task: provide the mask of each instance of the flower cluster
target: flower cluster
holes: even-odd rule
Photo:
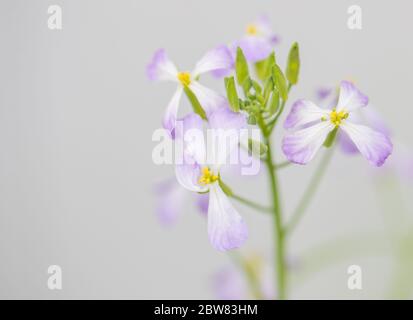
[[[272,133],[284,111],[289,111],[284,122],[285,133],[280,146],[288,162],[304,165],[310,162],[322,146],[329,148],[335,143],[337,136],[358,151],[374,166],[381,166],[392,152],[392,144],[386,131],[368,127],[360,123],[361,118],[357,115],[358,111],[367,107],[369,99],[350,81],[342,81],[339,87],[339,92],[327,107],[323,108],[308,100],[298,100],[288,109],[287,101],[291,88],[298,83],[300,67],[299,47],[297,43],[293,44],[289,52],[285,73],[277,63],[274,47],[280,39],[272,32],[267,18],[261,17],[254,22],[247,25],[245,34],[242,38],[227,45],[221,45],[207,52],[195,65],[193,71],[180,70],[169,58],[164,49],[157,50],[147,68],[148,79],[159,81],[171,81],[177,84],[177,88],[167,106],[163,121],[163,127],[174,141],[183,141],[183,162],[175,165],[176,178],[180,185],[195,193],[209,196],[207,216],[209,240],[214,248],[223,251],[240,247],[246,241],[248,234],[246,224],[227,197],[234,197],[233,191],[223,182],[221,174],[222,167],[233,150],[241,147],[240,130],[253,126],[259,128],[264,142],[259,144],[258,149],[248,144],[247,148],[266,163],[269,171],[273,201],[270,210],[274,213],[279,239],[282,244],[283,237],[275,173],[278,166],[273,162],[271,153]],[[224,84],[226,96],[215,91],[201,84],[201,76],[206,74],[221,77],[225,75]],[[218,138],[208,148],[197,140],[188,138],[193,131],[204,134],[205,130],[215,131]],[[183,95],[187,96],[193,111],[180,117],[178,111]],[[164,216],[173,217],[178,213],[163,208]],[[330,95],[330,91],[324,91],[319,94],[324,99]],[[167,192],[168,196],[172,197],[179,193]],[[230,144],[222,142],[232,136]],[[248,205],[253,202],[244,200]]]

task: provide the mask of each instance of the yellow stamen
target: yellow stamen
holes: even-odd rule
[[[202,174],[199,180],[199,183],[202,185],[207,185],[216,182],[219,178],[219,176],[218,175],[214,175],[211,170],[207,167],[204,167],[202,170]]]
[[[189,86],[191,82],[191,76],[189,72],[179,72],[177,76],[178,80],[180,81],[183,86]]]
[[[343,110],[339,112],[337,112],[335,108],[330,112],[330,119],[331,123],[338,127],[341,125],[342,121],[348,118],[349,114],[347,111]],[[323,121],[323,118],[322,119]]]
[[[258,33],[258,29],[257,29],[256,25],[252,24],[248,24],[246,30],[247,35],[251,35],[252,36],[257,34]]]

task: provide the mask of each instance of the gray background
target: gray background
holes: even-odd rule
[[[0,0],[0,298],[214,298],[210,283],[212,273],[231,262],[225,254],[214,251],[208,243],[205,221],[189,203],[178,224],[169,230],[160,226],[154,213],[155,199],[153,195],[153,183],[174,175],[171,166],[155,166],[152,161],[152,132],[159,127],[165,107],[174,89],[173,85],[148,83],[143,68],[158,47],[165,47],[172,59],[184,69],[190,69],[205,50],[240,37],[247,23],[264,12],[271,18],[274,29],[283,39],[277,50],[278,61],[283,64],[290,45],[295,40],[301,44],[302,72],[299,86],[292,91],[291,100],[301,97],[313,98],[316,86],[334,84],[343,78],[353,77],[381,112],[397,137],[412,148],[411,119],[413,115],[411,97],[413,46],[408,32],[413,29],[411,14],[413,7],[410,1],[335,1],[323,0],[301,1],[180,0],[122,1],[41,1]],[[335,237],[383,230],[386,222],[381,213],[369,167],[361,157],[347,158],[338,153],[310,209],[288,246],[293,255],[298,255],[317,244],[329,241]],[[394,268],[392,260],[385,256],[363,256],[342,260],[291,291],[292,298],[375,298],[383,296]],[[249,226],[251,236],[242,252],[260,251],[271,260],[272,229],[269,218],[236,204]],[[315,167],[314,163],[306,167],[285,169],[281,176],[284,207],[287,215],[292,210]],[[265,176],[256,179],[236,180],[239,193],[264,201],[267,197]],[[347,266],[354,263],[363,266],[363,291],[347,290]],[[47,7],[57,3],[63,8],[63,31],[52,31],[47,28]],[[347,7],[356,3],[363,8],[363,30],[354,32],[347,28]],[[59,264],[63,270],[63,291],[50,291],[47,287],[47,266]],[[221,84],[208,79],[210,86],[222,90]],[[403,193],[411,195],[411,188],[403,185]],[[276,158],[283,160],[278,147]]]

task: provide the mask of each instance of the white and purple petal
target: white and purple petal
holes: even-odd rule
[[[200,75],[204,73],[213,71],[217,72],[231,69],[233,63],[233,59],[230,51],[227,46],[221,45],[216,48],[211,50],[206,53],[196,65],[194,70],[192,73],[194,78],[196,78]]]
[[[282,149],[285,155],[289,161],[299,164],[306,164],[313,159],[316,153],[324,142],[328,134],[334,127],[330,121],[324,121],[309,127],[291,133],[287,133],[284,137],[282,143]]]
[[[201,176],[201,167],[198,163],[189,164],[185,163],[183,164],[179,164],[175,165],[175,171],[176,177],[178,181],[182,186],[190,191],[197,192],[204,192],[208,191],[208,187],[200,184],[199,180]]]
[[[358,149],[363,156],[372,164],[376,166],[380,166],[383,165],[388,156],[391,154],[393,147],[391,142],[389,138],[381,132],[375,131],[366,126],[355,124],[348,121],[342,123],[341,127],[343,130],[349,137]]]
[[[197,98],[207,115],[208,115],[215,110],[222,107],[228,106],[227,99],[223,96],[208,88],[202,85],[198,81],[194,81],[188,86],[193,92]]]
[[[312,123],[316,121],[320,121],[323,116],[328,120],[329,115],[327,110],[323,110],[312,102],[307,100],[297,100],[293,105],[290,112],[287,117],[284,123],[284,128],[289,129],[298,128]]]
[[[242,113],[236,113],[227,108],[220,108],[210,114],[209,118],[210,132],[210,136],[208,140],[208,158],[207,162],[211,164],[215,170],[219,170],[222,165],[225,164],[228,157],[239,144],[242,139],[242,135],[247,133],[240,130],[247,127],[247,122],[246,115]]]
[[[168,131],[172,138],[174,138],[175,133],[174,133],[179,105],[183,90],[181,86],[179,86],[172,97],[168,105],[164,115],[163,122],[163,127]]]
[[[146,70],[147,76],[150,80],[155,81],[162,80],[177,81],[177,74],[178,72],[176,67],[172,61],[168,57],[164,49],[159,49],[154,54],[151,61],[147,66]]]
[[[199,193],[201,194],[196,194],[196,205],[200,212],[202,214],[206,216],[207,216],[208,211],[209,195],[208,193]]]
[[[224,251],[238,248],[248,239],[248,231],[245,222],[230,202],[228,198],[217,183],[213,183],[210,188],[208,215],[208,233],[210,242],[214,248],[220,251]]]
[[[340,86],[340,90],[339,97],[337,104],[337,111],[345,110],[349,112],[353,111],[362,107],[365,107],[368,103],[368,97],[355,87],[354,84],[348,81],[342,81]]]
[[[254,63],[258,61],[266,59],[271,53],[273,49],[272,45],[266,38],[253,35],[246,35],[241,40],[234,42],[232,50],[236,50],[237,46],[241,48],[244,54],[247,61]]]
[[[177,121],[177,125],[175,131],[175,139],[176,147],[178,144],[182,144],[181,150],[183,153],[183,162],[187,164],[197,163],[201,165],[205,163],[206,152],[202,118],[198,115],[194,113],[190,113],[183,118]]]

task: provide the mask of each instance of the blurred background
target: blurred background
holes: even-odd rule
[[[145,77],[145,67],[155,50],[162,47],[181,68],[190,70],[206,50],[242,37],[247,24],[265,12],[281,40],[276,49],[278,63],[283,66],[292,42],[299,41],[302,66],[299,85],[293,88],[287,108],[298,98],[314,99],[316,89],[322,86],[336,86],[341,79],[353,78],[391,129],[396,155],[401,144],[407,156],[413,147],[411,88],[413,77],[413,45],[408,34],[413,28],[411,13],[413,6],[410,1],[339,1],[317,0],[305,1],[185,0],[119,1],[97,0],[45,1],[1,0],[0,8],[0,298],[50,298],[203,299],[218,298],[217,285],[225,283],[222,271],[233,268],[233,258],[214,250],[208,242],[205,217],[200,214],[190,197],[186,200],[179,218],[173,226],[160,225],[156,212],[159,199],[155,185],[174,176],[173,166],[156,166],[152,160],[152,132],[160,126],[164,110],[174,90],[174,84],[152,84]],[[413,171],[397,171],[397,163],[390,161],[383,169],[374,169],[360,156],[349,157],[337,150],[332,163],[303,220],[288,243],[292,272],[290,299],[322,299],[413,298],[413,215],[411,202]],[[235,203],[248,225],[250,234],[247,244],[239,253],[245,256],[259,256],[272,268],[272,231],[270,217]],[[280,173],[284,211],[287,218],[299,200],[317,164],[318,158],[306,167],[290,166]],[[269,201],[265,174],[254,177],[228,177],[228,183],[236,187],[237,193],[262,202]],[[63,290],[49,290],[47,267],[58,264],[62,269]],[[347,268],[355,264],[362,268],[363,290],[349,290]],[[347,29],[348,7],[355,4],[362,8],[362,30]],[[63,30],[48,30],[49,5],[61,5]],[[205,82],[223,93],[222,82],[209,78]],[[284,158],[278,144],[275,157],[281,162]],[[275,141],[282,135],[282,129],[277,128]]]

